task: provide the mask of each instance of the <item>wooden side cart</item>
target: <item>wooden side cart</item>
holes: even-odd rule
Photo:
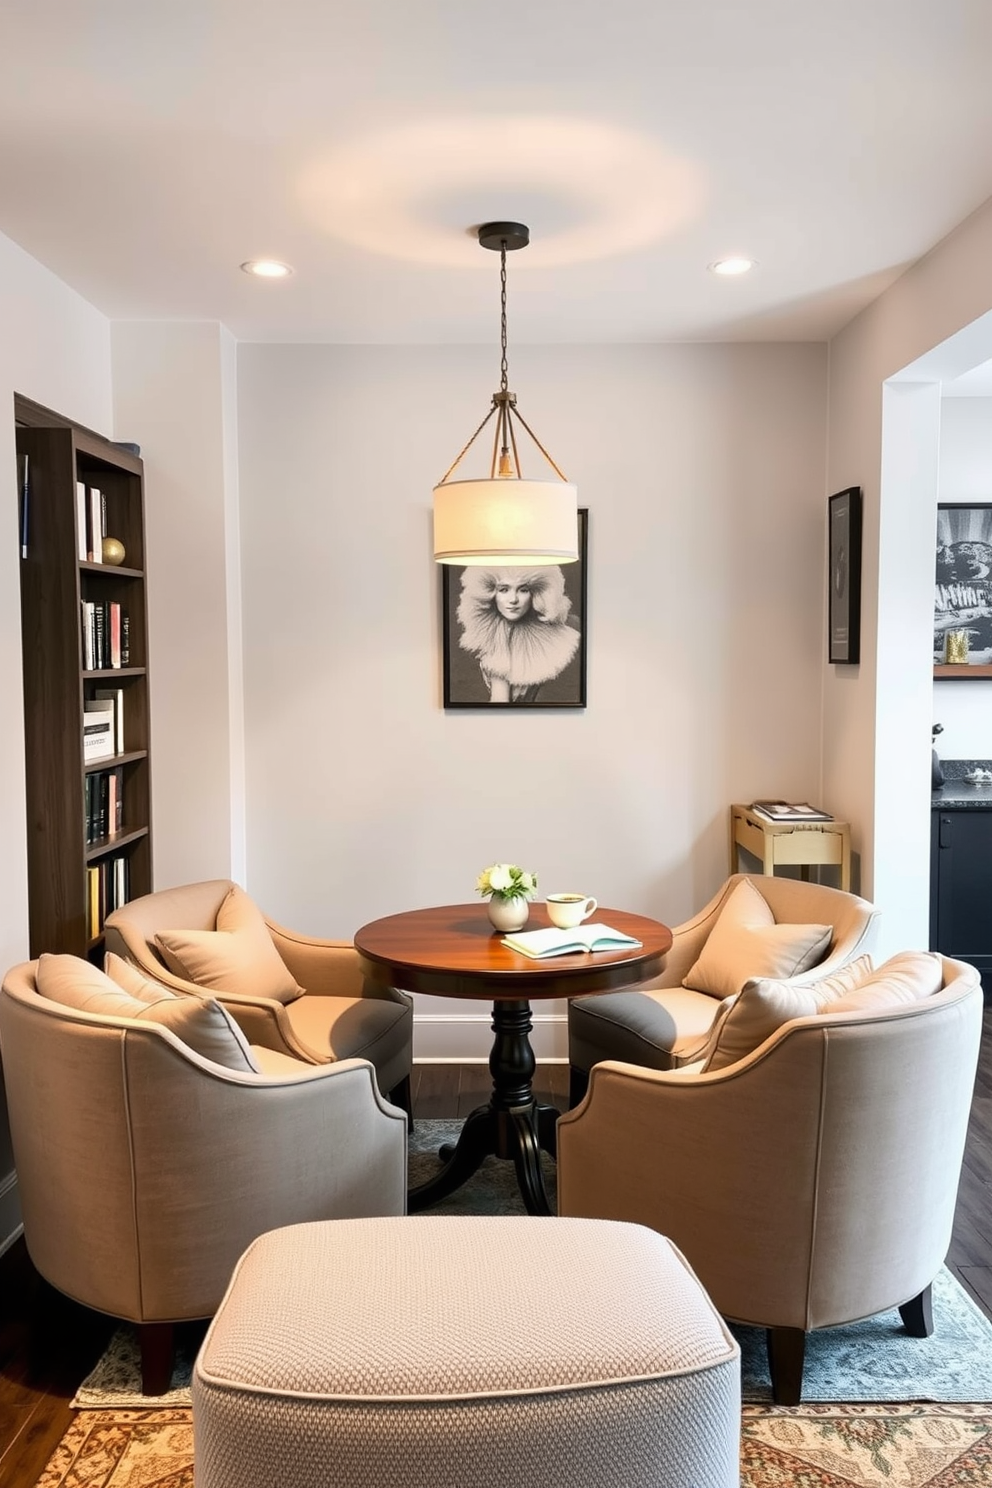
[[[839,821],[793,822],[771,822],[743,803],[731,806],[731,872],[740,872],[740,849],[744,849],[762,862],[762,874],[773,875],[778,865],[800,866],[802,878],[809,879],[809,866],[840,865],[840,889],[851,892],[850,824]]]

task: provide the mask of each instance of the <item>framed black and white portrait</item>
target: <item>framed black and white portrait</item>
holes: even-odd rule
[[[943,663],[947,658],[947,637],[950,632],[963,639],[967,662],[973,665],[992,665],[992,503],[938,504],[936,541],[934,632],[934,663]]]
[[[579,509],[579,561],[530,569],[443,565],[441,569],[444,708],[582,708],[586,706],[587,589],[588,510]]]
[[[862,494],[860,488],[852,487],[831,496],[828,501],[828,661],[835,664],[857,664],[860,660],[861,558],[862,524]]]

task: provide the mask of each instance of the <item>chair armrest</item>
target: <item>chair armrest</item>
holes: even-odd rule
[[[408,996],[397,989],[377,985],[363,975],[359,955],[350,941],[317,938],[303,935],[266,918],[266,923],[276,949],[292,975],[309,995],[329,995],[345,997],[369,997],[403,1003],[409,1002]]]
[[[721,1313],[764,1325],[805,1326],[806,1283],[815,1213],[815,1164],[809,1154],[816,1151],[821,1045],[814,1040],[788,1051],[795,1059],[752,1057],[724,1071],[692,1076],[606,1061],[593,1068],[586,1099],[557,1123],[558,1211],[560,1215],[624,1220],[643,1224],[669,1237],[688,1257]]]
[[[134,1161],[135,1225],[141,1240],[142,1291],[146,1319],[210,1316],[218,1306],[237,1258],[258,1234],[273,1228],[323,1219],[404,1214],[406,1198],[406,1115],[380,1097],[372,1065],[362,1059],[309,1068],[287,1077],[269,1077],[224,1070],[166,1047],[166,1040],[129,1040],[127,1052]]]

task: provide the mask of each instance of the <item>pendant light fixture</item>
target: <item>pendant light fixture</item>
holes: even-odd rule
[[[478,228],[480,246],[501,253],[501,348],[500,387],[486,416],[433,491],[434,527],[434,555],[436,562],[462,565],[543,566],[578,560],[577,493],[517,409],[516,395],[508,390],[506,291],[506,253],[527,246],[530,232],[524,224],[497,221]],[[496,418],[489,478],[450,480],[451,476],[488,423]],[[521,426],[555,474],[556,479],[529,479],[522,475],[515,423]]]

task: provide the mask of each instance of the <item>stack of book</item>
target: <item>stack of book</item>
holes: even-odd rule
[[[127,902],[129,882],[129,861],[123,853],[105,859],[87,868],[87,932],[90,939],[96,939],[101,933],[107,915]]]
[[[84,803],[84,819],[85,841],[88,847],[103,840],[112,838],[122,830],[124,808],[123,767],[119,766],[111,770],[90,772],[85,776]]]
[[[82,664],[85,671],[115,669],[130,665],[129,630],[129,616],[119,602],[107,601],[101,602],[81,601]]]
[[[93,699],[84,701],[83,734],[83,759],[85,764],[114,756],[116,752],[116,735],[114,702]]]
[[[97,487],[88,487],[84,481],[76,482],[77,555],[80,561],[102,563],[102,540],[106,533],[106,499]]]
[[[812,806],[807,803],[791,803],[781,800],[757,800],[751,803],[751,810],[767,820],[774,822],[822,822],[835,820],[832,815]]]

